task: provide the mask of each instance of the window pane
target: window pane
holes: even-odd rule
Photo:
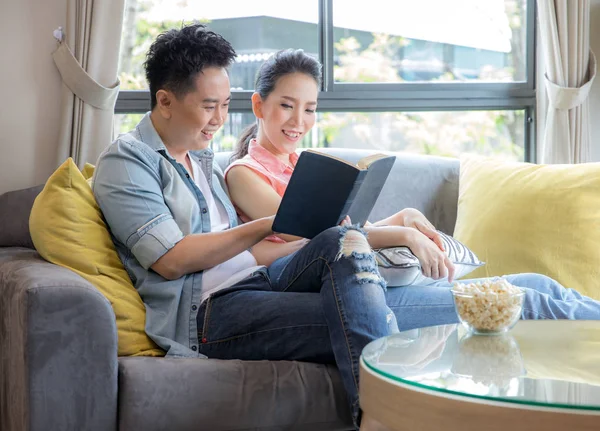
[[[339,82],[445,82],[449,81],[476,82],[499,82],[524,81],[526,76],[526,0],[463,0],[459,1],[439,0],[371,0],[367,9],[362,0],[333,0],[334,45],[334,79]]]
[[[525,133],[524,110],[516,111],[457,111],[435,112],[388,112],[366,113],[323,113],[319,114],[317,146],[323,146],[408,152],[431,155],[455,157],[468,153],[498,157],[507,160],[523,161]]]
[[[207,24],[210,29],[220,34],[230,41],[238,54],[238,58],[232,67],[230,76],[232,88],[236,90],[253,90],[255,74],[262,62],[271,54],[281,49],[290,48],[301,48],[318,59],[318,0],[304,0],[301,7],[290,8],[288,3],[277,0],[257,0],[253,1],[225,0],[206,2],[183,0],[127,0],[122,37],[119,73],[123,90],[147,89],[143,66],[145,55],[152,41],[164,30],[181,27],[182,23],[188,24],[196,20]]]
[[[525,132],[524,110],[516,111],[459,111],[429,112],[319,113],[317,124],[301,142],[300,147],[337,147],[394,151],[404,151],[414,153],[454,157],[467,153],[499,157],[506,160],[523,161]],[[230,151],[234,148],[238,138],[247,126],[256,120],[252,113],[231,113],[223,127],[214,138],[211,146],[214,151]],[[117,114],[115,118],[115,136],[133,129],[143,114]]]

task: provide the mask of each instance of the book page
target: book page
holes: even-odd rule
[[[358,161],[357,164],[358,168],[362,170],[367,169],[373,162],[382,158],[389,157],[388,155],[380,153],[370,155],[363,158]]]
[[[357,168],[357,165],[355,165],[339,157],[334,156],[323,152],[311,149],[306,149],[308,150],[303,150],[305,151],[323,156],[329,157],[330,158],[346,164],[355,168]]]
[[[389,156],[385,154],[379,153],[373,154],[365,157],[359,160],[355,165],[339,157],[334,156],[323,152],[311,149],[305,150],[306,151],[328,157],[336,160],[361,170],[365,170],[375,161]]]

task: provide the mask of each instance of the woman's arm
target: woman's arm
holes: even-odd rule
[[[382,226],[368,225],[363,228],[367,232],[369,243],[373,249],[398,246],[407,246],[411,251],[419,260],[423,274],[434,279],[439,279],[447,276],[450,282],[453,280],[455,269],[453,264],[448,257],[437,244],[417,229],[401,226]]]
[[[252,220],[256,220],[263,217],[272,216],[276,214],[281,202],[281,197],[258,175],[250,169],[244,166],[234,166],[227,174],[227,183],[230,195],[234,204],[246,215]],[[281,234],[277,236],[289,242],[301,239],[301,237]]]
[[[442,239],[431,222],[418,210],[413,208],[406,208],[389,217],[372,224],[375,226],[401,226],[413,228],[418,230],[433,241],[441,250],[444,250]]]

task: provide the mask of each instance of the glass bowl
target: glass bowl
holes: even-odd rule
[[[470,332],[477,334],[501,334],[510,330],[517,322],[521,316],[525,292],[522,288],[516,287],[513,292],[466,292],[458,290],[456,286],[451,290],[454,300],[455,308],[460,321]]]

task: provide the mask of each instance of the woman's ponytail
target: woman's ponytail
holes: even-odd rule
[[[232,162],[242,158],[249,153],[248,152],[249,145],[251,140],[256,137],[258,129],[258,125],[256,122],[246,128],[242,133],[238,141],[234,152],[231,157],[230,161]]]

